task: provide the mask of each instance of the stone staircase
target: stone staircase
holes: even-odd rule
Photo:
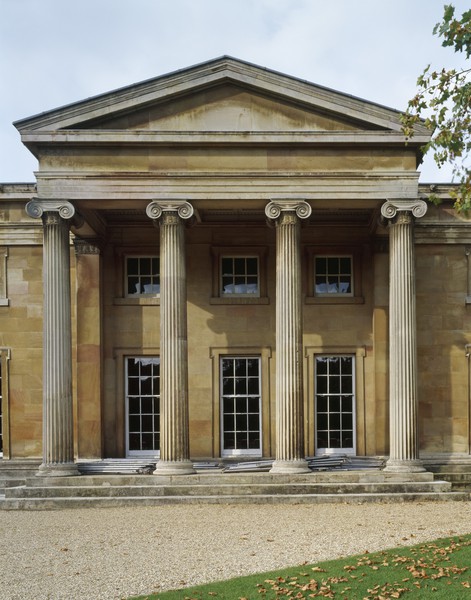
[[[216,504],[287,503],[291,504],[393,502],[439,500],[470,500],[470,491],[453,491],[451,482],[434,478],[434,473],[399,474],[370,469],[364,470],[313,472],[300,475],[284,475],[265,472],[235,473],[212,470],[208,472],[202,470],[195,475],[187,476],[170,476],[138,474],[96,474],[73,477],[29,477],[19,485],[14,481],[5,481],[4,497],[0,498],[0,509],[9,510],[28,509],[43,510],[78,507],[156,506],[167,504],[192,504],[207,503]]]
[[[471,468],[469,464],[464,465],[456,464],[449,464],[445,465],[431,465],[426,467],[434,473],[435,479],[447,481],[452,484],[452,489],[456,491],[466,491],[471,492]]]

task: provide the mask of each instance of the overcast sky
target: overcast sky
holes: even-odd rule
[[[438,67],[462,64],[462,60],[449,49],[442,48],[439,39],[432,35],[433,25],[441,19],[445,0],[436,0],[0,0],[0,182],[33,182],[37,162],[23,145],[11,122],[73,102],[224,55],[228,55],[397,109],[404,109],[409,98],[415,94],[417,77],[428,63]],[[450,181],[450,171],[437,169],[429,158],[422,167],[421,182]],[[454,4],[459,14],[471,7],[471,0],[447,0]]]

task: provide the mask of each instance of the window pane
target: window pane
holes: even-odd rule
[[[257,398],[248,398],[248,412],[251,413],[259,413],[260,409],[260,402],[259,397],[255,397]]]
[[[328,397],[324,396],[319,396],[317,399],[317,408],[318,412],[322,412],[323,413],[328,411]]]
[[[258,275],[258,259],[256,258],[247,258],[247,275],[251,275],[254,276]]]
[[[151,259],[149,258],[140,258],[140,274],[143,275],[150,275],[151,273]]]
[[[153,450],[155,449],[153,444],[154,442],[154,437],[152,433],[143,433],[142,436],[142,449],[143,451],[147,450],[148,451]]]
[[[141,421],[139,416],[131,416],[130,414],[129,419],[129,431],[132,433],[140,432]]]
[[[246,413],[247,411],[247,398],[243,397],[244,398],[236,398],[236,412],[239,413]]]
[[[329,399],[329,412],[331,413],[336,412],[340,412],[340,397],[336,396],[331,396]]]
[[[139,394],[140,389],[139,386],[139,379],[134,377],[128,379],[128,394],[134,396],[140,395]]]
[[[328,362],[329,364],[329,374],[331,375],[335,375],[340,374],[340,362],[339,357],[330,357]]]
[[[235,422],[234,415],[232,414],[225,414],[223,420],[223,424],[225,432],[226,431],[230,430],[234,430],[235,426]]]
[[[236,435],[236,448],[239,449],[243,450],[244,449],[248,449],[248,436],[246,432],[242,432],[237,432]]]
[[[259,431],[259,415],[257,414],[253,414],[248,416],[248,430],[251,431]]]
[[[235,367],[235,375],[239,377],[241,376],[245,376],[247,372],[247,360],[245,359],[235,359],[234,363]]]
[[[224,378],[223,381],[223,395],[230,395],[234,394],[234,379],[230,378]]]
[[[259,392],[259,382],[258,378],[254,377],[252,377],[248,379],[248,393],[253,395],[254,394],[258,394]]]
[[[232,414],[235,410],[235,399],[233,398],[223,398],[223,409],[224,413],[228,413],[232,412]]]
[[[228,450],[232,450],[235,449],[235,435],[233,431],[224,431],[223,440],[224,449]]]
[[[339,258],[335,257],[329,257],[327,260],[327,270],[328,274],[335,274],[339,272]]]
[[[152,398],[146,397],[142,397],[141,400],[141,408],[142,414],[152,414],[153,410],[153,403]]]
[[[316,360],[316,366],[317,374],[327,374],[327,371],[328,359],[323,357],[317,357]]]
[[[248,427],[247,426],[247,420],[248,418],[246,414],[241,415],[239,413],[236,417],[236,431],[242,431],[246,432]]]
[[[351,393],[352,391],[352,380],[351,376],[342,376],[341,379],[341,389],[342,393]]]
[[[329,391],[327,385],[328,381],[327,376],[318,376],[317,381],[317,390],[318,394],[325,394]]]
[[[235,258],[234,261],[234,271],[235,275],[244,275],[246,274],[245,263],[245,258]]]
[[[128,275],[137,275],[139,274],[139,270],[138,265],[139,262],[137,258],[128,258],[127,261],[127,271]]]
[[[236,395],[246,395],[247,393],[247,380],[244,378],[236,378],[235,381],[235,391]]]
[[[321,257],[317,257],[315,260],[315,266],[316,274],[321,275],[325,275],[327,272],[327,262],[325,258]]]
[[[140,434],[130,433],[129,436],[129,450],[133,451],[137,451],[141,450],[140,445]]]

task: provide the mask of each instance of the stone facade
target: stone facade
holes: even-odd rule
[[[416,213],[430,189],[418,185],[417,160],[429,133],[420,125],[412,142],[405,146],[397,112],[227,57],[15,123],[26,146],[39,158],[35,184],[5,184],[0,187],[0,354],[2,373],[2,430],[4,459],[38,458],[45,474],[67,474],[76,459],[161,455],[160,472],[192,472],[191,460],[213,459],[275,458],[274,473],[306,470],[304,457],[326,452],[390,456],[389,470],[422,470],[421,458],[470,455],[469,364],[471,283],[471,227],[467,218],[454,214],[447,185],[437,187],[444,203]],[[63,237],[51,242],[37,208],[54,217]],[[63,205],[72,207],[70,214],[60,214]]]

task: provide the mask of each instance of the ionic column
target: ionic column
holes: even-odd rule
[[[276,228],[276,456],[271,472],[276,473],[301,473],[309,471],[304,452],[303,378],[302,327],[301,255],[300,246],[300,219],[307,219],[311,213],[311,207],[306,201],[297,199],[273,200],[266,206],[265,213],[268,218],[274,220]]]
[[[186,284],[185,237],[184,220],[189,219],[194,215],[194,208],[185,200],[161,201],[155,200],[148,205],[146,211],[150,218],[160,223],[160,326],[161,370],[161,437],[160,458],[154,473],[169,475],[191,474],[195,472],[189,457],[188,373]]]
[[[416,312],[414,242],[413,231],[414,219],[425,215],[428,206],[423,200],[409,201],[387,201],[381,208],[382,216],[389,220],[390,242],[389,350],[390,357],[389,361],[390,443],[390,455],[385,470],[396,472],[419,472],[425,470],[419,458],[418,443],[418,414]]]
[[[70,220],[76,211],[70,202],[34,199],[26,205],[26,211],[29,216],[36,218],[42,218],[44,234],[43,247],[43,284],[44,288],[43,323],[43,461],[39,468],[38,476],[62,476],[79,475],[74,459],[73,424],[71,338],[70,246],[69,239]]]

